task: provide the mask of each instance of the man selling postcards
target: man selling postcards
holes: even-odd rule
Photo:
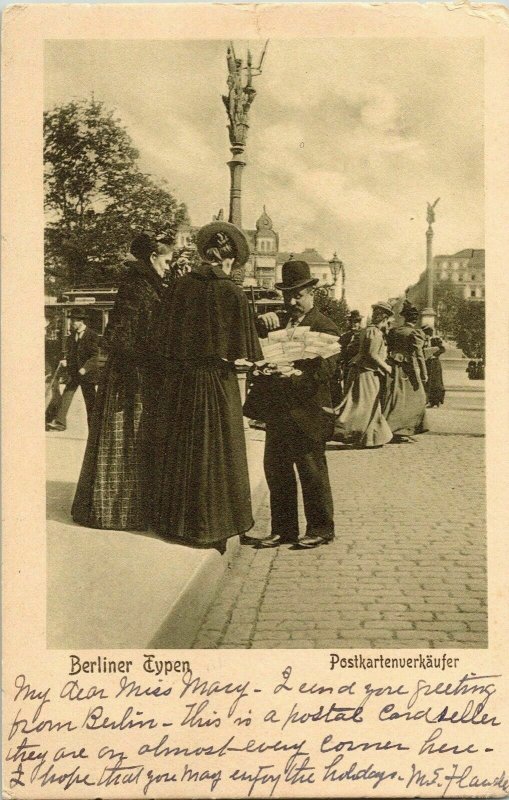
[[[265,475],[270,490],[271,534],[258,542],[258,547],[274,547],[288,543],[301,548],[313,548],[330,543],[334,537],[333,503],[324,446],[330,433],[330,420],[321,409],[330,397],[330,381],[337,367],[339,331],[334,323],[314,307],[314,287],[319,280],[311,276],[309,265],[303,261],[289,261],[282,266],[282,283],[275,285],[283,294],[285,311],[281,318],[274,312],[263,313],[257,321],[265,362],[255,366],[252,377],[252,387],[244,407],[245,416],[266,422],[264,464]],[[301,483],[307,527],[305,537],[299,539],[296,475],[295,466]]]

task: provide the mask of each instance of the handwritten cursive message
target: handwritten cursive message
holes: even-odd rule
[[[70,655],[69,673],[53,686],[37,685],[28,674],[17,674],[12,689],[12,714],[7,718],[5,772],[12,796],[74,796],[97,797],[118,796],[118,787],[128,787],[130,797],[189,796],[277,797],[294,786],[295,796],[314,796],[325,788],[335,796],[348,795],[353,785],[361,796],[377,793],[412,797],[421,792],[443,797],[506,794],[509,790],[509,776],[504,770],[490,769],[493,735],[502,724],[496,700],[500,674],[479,674],[453,669],[437,678],[418,671],[404,682],[365,678],[365,674],[336,668],[327,682],[316,681],[299,666],[288,664],[270,680],[257,683],[253,677],[204,674],[185,660],[174,662],[146,654],[140,663],[101,657],[88,661]]]

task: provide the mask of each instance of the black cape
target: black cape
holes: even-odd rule
[[[155,351],[165,358],[181,361],[216,358],[232,362],[243,359],[253,362],[262,359],[263,355],[259,343],[252,311],[244,292],[216,265],[205,263],[200,268],[174,281],[167,291],[162,304],[161,311],[154,336]]]

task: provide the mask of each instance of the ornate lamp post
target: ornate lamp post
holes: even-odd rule
[[[243,169],[246,163],[243,157],[246,144],[248,125],[248,113],[256,95],[256,91],[252,85],[253,78],[261,74],[263,62],[267,47],[268,40],[263,50],[258,67],[253,67],[251,51],[247,51],[246,65],[242,58],[237,58],[231,41],[227,53],[228,79],[227,77],[228,94],[222,96],[229,120],[228,129],[232,158],[228,163],[230,170],[230,194],[229,221],[241,228],[242,224],[241,197],[241,182]],[[234,278],[236,282],[242,284],[244,277],[244,270],[239,270]]]
[[[336,252],[335,251],[332,258],[329,262],[330,267],[333,278],[333,286],[335,287],[337,283],[338,276],[341,274],[342,283],[341,288],[341,300],[345,300],[345,270],[343,262],[339,260]]]
[[[421,324],[429,325],[434,329],[435,323],[435,312],[433,306],[433,256],[432,245],[434,232],[432,226],[435,221],[435,208],[440,198],[437,198],[433,204],[427,203],[427,217],[428,227],[426,233],[426,260],[427,282],[427,290],[426,307],[421,313]]]

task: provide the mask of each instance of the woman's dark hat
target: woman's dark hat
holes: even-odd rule
[[[71,310],[69,317],[72,321],[73,319],[77,320],[81,320],[84,321],[88,319],[88,312],[80,308],[76,308]]]
[[[433,329],[432,327],[428,325],[425,325],[421,328],[423,332],[429,335],[430,335],[433,333]]]
[[[206,250],[211,246],[211,240],[218,234],[222,234],[228,237],[232,241],[235,252],[235,261],[237,266],[243,266],[248,260],[250,253],[249,244],[246,236],[237,226],[231,223],[223,221],[215,221],[206,225],[199,230],[196,241],[198,252],[202,259],[207,260]]]
[[[319,278],[312,278],[310,268],[307,262],[295,260],[291,260],[282,265],[282,283],[275,283],[275,288],[282,291],[286,291],[313,285],[317,285]]]
[[[381,309],[390,315],[393,315],[393,309],[389,302],[384,301],[375,302],[372,306],[373,309],[377,308]]]
[[[352,310],[348,315],[348,319],[353,322],[358,322],[362,321],[362,317],[359,311],[357,310]]]

